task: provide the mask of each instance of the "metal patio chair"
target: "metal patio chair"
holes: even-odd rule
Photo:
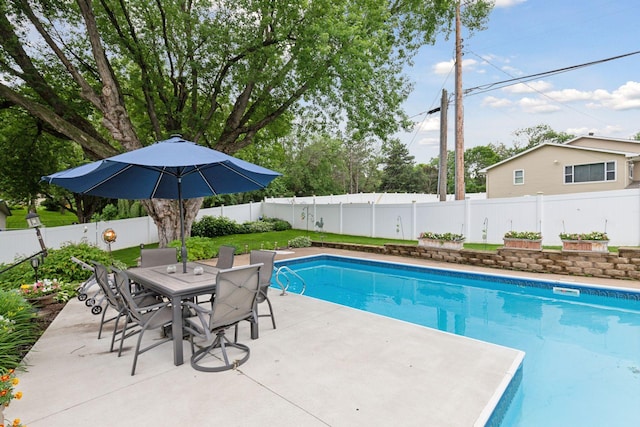
[[[228,339],[225,331],[239,322],[253,317],[255,313],[254,309],[259,285],[259,271],[262,265],[257,264],[222,270],[218,273],[216,283],[216,296],[213,302],[211,311],[200,305],[188,301],[183,303],[197,314],[186,318],[184,329],[190,335],[190,339],[192,351],[191,364],[195,370],[210,372],[217,372],[236,368],[244,363],[249,359],[250,351],[248,346]],[[202,338],[208,341],[214,338],[210,344],[195,350],[194,337]]]
[[[118,330],[118,324],[121,317],[125,315],[125,307],[121,299],[117,294],[117,291],[109,277],[109,273],[107,268],[103,264],[93,261],[94,269],[94,274],[99,287],[108,305],[102,311],[98,336],[100,340],[104,324],[115,321],[110,348],[111,352],[113,349],[115,338],[121,331]],[[115,316],[106,319],[106,315],[108,306],[110,307],[116,312]]]
[[[273,329],[276,329],[275,319],[271,303],[268,297],[268,290],[271,285],[271,280],[274,268],[274,263],[276,252],[274,251],[260,250],[252,250],[250,253],[250,264],[262,263],[263,267],[260,269],[259,278],[259,292],[256,301],[256,323],[260,317],[270,317],[272,322]],[[269,308],[269,314],[258,314],[258,306],[265,301]]]
[[[141,349],[142,340],[146,331],[152,329],[159,329],[171,324],[172,320],[172,310],[170,302],[156,299],[154,304],[145,304],[144,300],[135,297],[131,290],[131,282],[125,271],[113,268],[116,285],[124,304],[126,317],[127,321],[122,332],[118,357],[122,352],[124,339],[138,334],[138,339],[136,345],[131,373],[132,377],[135,373],[138,356],[143,353],[173,339],[168,336],[156,341],[151,344]]]
[[[150,249],[140,249],[140,267],[151,267],[163,265],[173,264],[177,263],[177,248],[154,248]]]
[[[219,247],[219,248],[216,266],[214,267],[221,269],[228,269],[233,267],[235,251],[235,247],[228,245],[223,245]]]

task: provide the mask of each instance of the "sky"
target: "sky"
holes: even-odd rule
[[[477,88],[488,84],[596,61],[640,51],[640,0],[497,0],[484,30],[470,34],[463,29],[463,89]],[[472,90],[463,98],[464,116],[464,148],[501,143],[509,147],[522,140],[515,135],[516,131],[544,124],[559,132],[564,132],[578,136],[593,133],[598,136],[628,139],[640,132],[640,53],[558,74],[536,78],[528,82],[490,90]],[[395,135],[409,148],[417,163],[425,163],[438,156],[440,114],[424,114],[439,105],[443,87],[449,92],[451,101],[448,111],[448,150],[454,150],[455,133],[454,76],[455,39],[453,33],[447,41],[441,36],[434,45],[423,47],[406,73],[415,87],[403,107],[416,124],[413,131]]]

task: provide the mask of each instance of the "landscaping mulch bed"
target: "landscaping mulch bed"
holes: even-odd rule
[[[56,303],[54,304],[50,304],[43,308],[38,310],[37,315],[36,321],[38,325],[41,332],[39,333],[43,333],[53,321],[64,307],[66,303]]]

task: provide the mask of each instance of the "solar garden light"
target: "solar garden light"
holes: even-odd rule
[[[37,256],[30,259],[30,263],[33,269],[34,269],[35,280],[37,283],[38,279],[38,269],[40,265],[41,261],[40,257]]]

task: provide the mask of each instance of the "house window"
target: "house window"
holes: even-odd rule
[[[513,181],[514,179],[514,185],[519,185],[524,184],[524,170],[514,170],[514,176]]]
[[[615,181],[616,177],[615,162],[607,162],[588,164],[565,166],[565,183],[601,182],[606,181]]]

